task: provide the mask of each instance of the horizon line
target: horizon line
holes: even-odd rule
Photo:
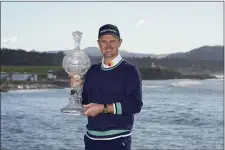
[[[191,51],[199,48],[206,47],[224,47],[224,45],[214,44],[216,45],[204,45],[190,49],[191,50],[183,51],[184,52],[179,51],[166,53],[158,53],[160,54],[152,53],[142,53],[134,52],[127,50],[123,49],[119,49],[119,51],[122,51],[130,53],[141,54],[149,54],[162,55],[176,53],[183,53]],[[5,49],[3,48],[7,49],[18,50],[23,50],[27,52],[31,52],[32,51],[44,53],[45,52],[58,52],[62,51],[73,50],[73,48],[71,49],[55,50],[49,50],[41,51],[36,49],[28,50],[21,48],[13,48],[1,47],[1,49]],[[100,49],[96,46],[88,46],[84,48],[83,49],[83,50],[89,48],[95,48]]]

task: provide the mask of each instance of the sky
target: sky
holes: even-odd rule
[[[123,41],[120,49],[136,53],[142,53],[165,54],[179,52],[185,52],[206,45],[212,46],[217,45],[223,45],[223,2],[133,2],[2,2],[1,7],[1,47],[27,50],[46,51],[65,50],[74,48],[74,41],[71,33],[78,30],[83,33],[81,41],[81,49],[88,47],[98,46],[97,43],[98,31],[101,26],[108,23],[116,25],[119,29]]]

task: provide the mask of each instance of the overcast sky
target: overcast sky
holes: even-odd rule
[[[74,45],[72,36],[72,32],[76,30],[83,32],[83,37],[81,43],[81,48],[93,46],[97,46],[97,36],[99,27],[108,23],[114,24],[118,26],[123,41],[121,49],[132,52],[145,53],[153,53],[158,54],[178,52],[184,52],[205,45],[223,45],[223,2],[147,2],[143,3],[115,2],[84,2],[80,3],[76,2],[3,2],[1,5],[1,46],[9,48],[19,48],[29,51],[34,49],[40,51],[72,49]]]

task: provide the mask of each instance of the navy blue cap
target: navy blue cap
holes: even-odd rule
[[[114,36],[120,39],[120,34],[118,29],[117,26],[110,24],[105,24],[107,25],[102,25],[104,26],[100,27],[98,37],[99,38],[104,35],[109,34]]]

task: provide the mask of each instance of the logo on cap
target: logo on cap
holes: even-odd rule
[[[103,29],[105,30],[101,30],[100,33],[108,32],[112,32],[117,33],[117,31],[112,29]]]

